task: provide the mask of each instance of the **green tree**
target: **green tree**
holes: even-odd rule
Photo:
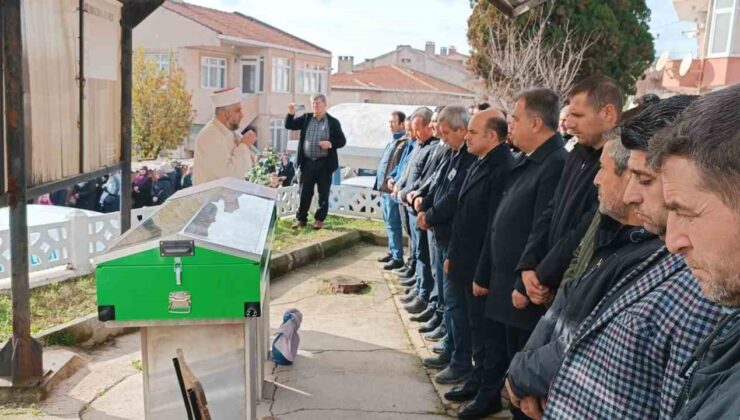
[[[134,53],[133,62],[132,99],[132,140],[139,158],[148,159],[154,159],[163,151],[174,149],[180,145],[182,140],[189,135],[191,125],[195,114],[191,104],[191,96],[186,87],[185,73],[176,63],[173,52],[169,54],[170,65],[168,70],[160,69],[155,61],[146,59],[143,49],[139,49]]]
[[[654,59],[653,37],[648,30],[650,11],[644,0],[560,0],[553,2],[547,2],[536,9],[553,8],[545,22],[544,38],[548,44],[561,47],[567,37],[571,43],[586,39],[592,42],[584,53],[583,60],[576,74],[576,81],[593,74],[603,74],[615,80],[626,94],[634,93],[636,82]],[[491,74],[490,56],[488,49],[491,43],[491,36],[505,37],[508,32],[498,32],[497,28],[504,27],[508,19],[487,0],[475,1],[472,13],[468,21],[468,38],[471,48],[470,66],[473,71],[488,81]],[[544,20],[533,18],[535,10],[513,18],[516,26],[529,31],[537,31]],[[500,39],[499,44],[507,44]]]

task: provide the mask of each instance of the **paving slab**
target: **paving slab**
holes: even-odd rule
[[[294,307],[304,312],[304,321],[300,331],[302,339],[300,354],[292,367],[276,367],[270,364],[265,368],[273,382],[265,399],[258,404],[258,417],[274,417],[280,419],[446,419],[445,410],[421,363],[394,302],[393,296],[376,258],[386,253],[383,247],[361,245],[348,250],[333,258],[297,270],[272,282],[271,318],[273,330],[278,328],[285,310]],[[141,359],[139,333],[119,337],[92,351],[81,351],[89,360],[80,370],[57,386],[46,401],[33,407],[7,408],[0,407],[0,418],[16,420],[139,420],[143,418],[142,376],[137,363]],[[335,275],[355,277],[368,283],[370,290],[358,295],[330,295],[323,282]]]

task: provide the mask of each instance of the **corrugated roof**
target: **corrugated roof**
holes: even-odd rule
[[[171,11],[201,24],[222,35],[271,44],[318,53],[331,54],[331,52],[252,17],[236,12],[232,13],[182,2],[166,1],[162,6]]]
[[[356,88],[390,90],[434,91],[467,95],[474,95],[471,91],[421,72],[390,65],[361,70],[348,73],[339,73],[331,75],[331,82],[332,88]]]

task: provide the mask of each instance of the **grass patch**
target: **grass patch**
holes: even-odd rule
[[[305,228],[295,230],[291,229],[292,224],[295,222],[293,218],[279,219],[277,223],[273,245],[273,250],[277,252],[291,250],[306,244],[315,242],[319,240],[335,236],[336,234],[356,230],[372,231],[377,232],[384,231],[384,224],[380,221],[365,219],[341,217],[329,215],[326,219],[324,229],[315,232],[310,222]]]
[[[136,369],[137,370],[141,371],[143,370],[142,361],[140,360],[133,360],[131,363],[132,367]]]
[[[90,275],[36,288],[31,290],[31,333],[35,334],[45,329],[71,321],[79,317],[94,313],[97,307],[96,298],[96,287],[94,275]],[[325,221],[325,228],[319,231],[313,230],[310,224],[305,229],[291,230],[294,219],[278,219],[273,247],[274,251],[284,251],[294,249],[307,243],[311,243],[334,236],[339,233],[356,230],[373,231],[384,231],[383,222],[367,219],[341,217],[329,215]],[[5,342],[12,334],[12,305],[9,293],[0,293],[0,343]],[[59,333],[48,338],[47,344],[55,344],[70,345],[73,340],[69,333]],[[367,288],[363,293],[369,293],[371,288]]]
[[[77,318],[94,312],[96,308],[96,290],[94,276],[90,275],[50,285],[39,287],[31,290],[30,302],[31,306],[31,329],[33,334],[45,329],[68,322]],[[12,334],[12,306],[9,294],[0,294],[0,342],[6,341]],[[62,334],[55,339],[57,344],[68,344],[70,337],[66,337]]]

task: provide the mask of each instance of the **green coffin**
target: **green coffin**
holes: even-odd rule
[[[124,235],[113,245],[108,253],[96,259],[96,276],[99,319],[103,321],[146,321],[239,319],[261,316],[265,284],[269,279],[270,251],[276,216],[272,190],[242,181],[225,179],[182,190],[168,200],[150,217]]]

